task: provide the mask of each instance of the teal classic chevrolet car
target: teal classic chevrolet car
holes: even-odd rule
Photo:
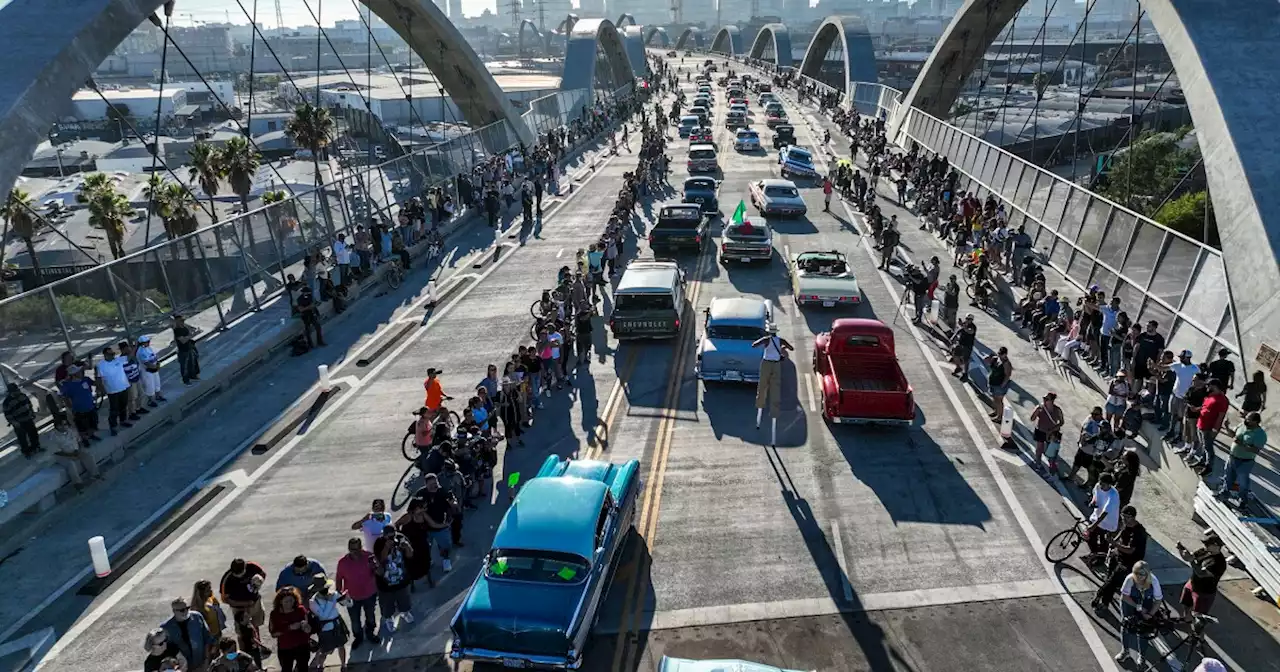
[[[522,487],[502,521],[481,570],[452,620],[451,659],[483,661],[519,669],[579,669],[585,644],[608,591],[613,571],[632,526],[639,484],[637,459],[620,464],[589,460],[564,460],[550,455],[537,474]]]

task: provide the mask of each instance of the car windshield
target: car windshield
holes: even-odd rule
[[[706,180],[698,180],[688,180],[685,182],[683,187],[685,192],[705,192],[714,191],[714,183]]]
[[[796,188],[788,186],[770,186],[765,188],[764,192],[766,196],[777,198],[798,198],[799,194]]]
[[[693,159],[716,159],[716,153],[714,149],[707,148],[705,149],[691,149],[688,156]]]
[[[788,151],[788,159],[802,164],[809,164],[812,162],[812,158],[810,154],[807,150],[793,148]]]
[[[843,259],[829,255],[815,256],[801,256],[797,262],[800,268],[805,274],[832,277],[842,276],[848,272],[847,265]]]
[[[486,572],[488,577],[528,582],[564,584],[578,583],[586,579],[590,570],[590,563],[582,557],[572,554],[549,551],[534,551],[515,549],[494,549],[488,554]]]
[[[617,294],[614,298],[614,310],[634,311],[673,310],[673,304],[671,294],[643,293],[624,293]]]
[[[708,338],[722,340],[754,341],[766,335],[765,331],[762,327],[753,325],[727,324],[717,324],[713,322],[708,326],[707,333]]]
[[[697,116],[688,116],[682,117],[681,121],[681,125],[687,127],[694,127],[698,125],[700,121]]]
[[[758,133],[754,131],[743,131],[738,133],[738,138],[742,140],[758,140]]]

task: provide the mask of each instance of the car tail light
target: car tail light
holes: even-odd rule
[[[690,159],[687,163],[687,168],[692,168],[694,164],[695,163],[691,160]]]
[[[652,233],[648,236],[648,241],[651,245],[653,243],[654,239],[654,237]]]
[[[700,244],[703,237],[699,234],[695,236],[695,243]]]

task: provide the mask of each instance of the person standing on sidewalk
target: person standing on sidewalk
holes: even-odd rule
[[[826,176],[823,180],[822,188],[824,196],[824,211],[829,212],[832,195],[834,189],[830,176]]]
[[[1200,449],[1187,464],[1196,470],[1200,476],[1205,477],[1212,473],[1216,455],[1216,439],[1229,410],[1229,400],[1224,393],[1225,383],[1220,379],[1214,378],[1208,382],[1208,391],[1201,409],[1196,425],[1199,436]]]
[[[124,369],[129,382],[127,411],[129,422],[138,422],[140,415],[150,413],[142,404],[141,366],[136,356],[136,348],[127,341],[120,341],[118,345],[121,357],[124,361]]]
[[[1193,380],[1200,371],[1198,365],[1192,363],[1193,353],[1189,350],[1184,349],[1179,353],[1178,360],[1167,367],[1175,377],[1169,404],[1169,424],[1163,437],[1165,441],[1176,448],[1183,443],[1183,428],[1187,414],[1187,404],[1186,397],[1193,384]]]
[[[112,437],[118,435],[118,427],[131,428],[132,424],[128,416],[128,405],[130,385],[124,366],[125,362],[124,358],[118,357],[112,345],[103,349],[103,359],[96,364],[96,370],[99,390],[108,397],[108,423]]]
[[[332,246],[335,261],[336,261],[338,273],[337,286],[342,287],[349,283],[349,273],[351,257],[351,247],[346,243],[345,234],[339,233],[336,240]]]
[[[173,317],[174,323],[172,331],[177,350],[177,357],[179,362],[180,372],[184,385],[189,386],[200,380],[199,353],[190,328],[186,326],[184,316],[176,313]]]
[[[296,306],[302,323],[303,333],[308,349],[325,346],[317,303],[310,287],[304,285],[296,302]],[[314,342],[312,338],[313,330],[315,334]]]
[[[988,392],[991,398],[992,411],[988,415],[997,424],[1002,422],[1004,410],[1004,399],[1010,385],[1013,369],[1006,346],[1000,347],[996,353],[987,357],[984,361],[989,370],[988,377]]]
[[[969,379],[969,370],[970,360],[976,341],[976,334],[977,328],[972,314],[968,314],[964,320],[954,332],[951,339],[951,362],[955,368],[952,372],[952,376],[957,376],[961,383],[967,383]]]
[[[1243,424],[1237,428],[1226,464],[1224,475],[1216,494],[1217,499],[1225,501],[1231,497],[1231,488],[1238,484],[1238,501],[1242,504],[1247,503],[1250,495],[1250,476],[1258,455],[1265,447],[1267,442],[1267,433],[1261,426],[1261,415],[1257,412],[1252,412],[1247,415]]]
[[[335,578],[338,592],[346,594],[350,599],[350,603],[347,607],[353,638],[351,649],[356,650],[366,640],[375,645],[380,644],[375,611],[377,604],[377,588],[375,572],[375,560],[372,553],[364,549],[362,541],[359,537],[353,537],[348,540],[348,553],[338,560]]]
[[[1033,437],[1035,444],[1035,458],[1032,466],[1038,472],[1044,472],[1042,461],[1048,443],[1052,441],[1060,441],[1060,433],[1065,421],[1062,409],[1056,406],[1057,393],[1047,392],[1042,399],[1042,403],[1033,409],[1030,418],[1034,426]]]
[[[165,400],[161,390],[161,384],[159,358],[151,346],[151,338],[148,334],[138,337],[138,345],[136,351],[136,358],[141,367],[142,394],[146,401],[146,406],[152,408],[156,407]]]
[[[398,532],[395,524],[388,524],[382,531],[381,535],[374,543],[374,557],[376,561],[376,579],[381,617],[382,630],[387,636],[395,632],[397,614],[400,621],[406,624],[411,624],[415,621],[412,612],[412,600],[409,589],[411,581],[407,563],[413,552],[413,548],[406,537]]]
[[[30,398],[24,393],[16,383],[9,382],[6,387],[6,395],[3,402],[3,413],[6,420],[13,429],[23,457],[31,458],[42,451],[38,429],[35,420],[35,410]]]

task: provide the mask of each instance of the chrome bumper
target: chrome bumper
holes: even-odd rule
[[[465,647],[461,650],[455,649],[450,650],[450,657],[454,660],[468,660],[492,663],[511,669],[535,669],[574,670],[579,669],[582,663],[581,658],[572,660],[564,656],[550,656],[519,654],[513,654],[487,649]],[[523,665],[512,665],[517,661]]]

